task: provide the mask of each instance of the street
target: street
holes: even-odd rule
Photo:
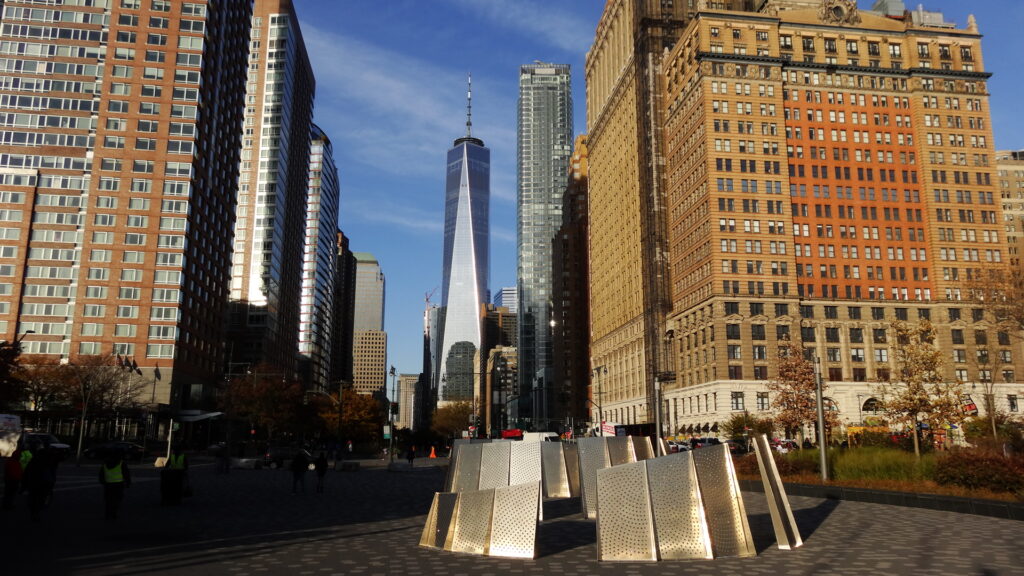
[[[361,575],[504,574],[612,575],[629,574],[904,574],[1007,575],[1024,573],[1020,543],[1024,538],[1024,524],[1015,521],[887,505],[793,497],[791,502],[806,545],[791,552],[776,549],[763,494],[744,493],[759,556],[755,558],[629,564],[596,562],[595,525],[577,514],[578,501],[546,502],[545,521],[538,531],[538,559],[527,561],[467,556],[420,548],[418,543],[433,492],[442,485],[442,471],[434,467],[390,473],[381,461],[364,461],[359,472],[329,472],[324,494],[315,494],[315,474],[307,473],[305,494],[291,494],[291,473],[280,470],[233,470],[227,475],[216,474],[213,464],[198,464],[190,472],[195,494],[179,507],[160,507],[158,472],[151,467],[133,466],[133,481],[117,521],[105,523],[96,464],[77,468],[68,462],[61,466],[53,503],[38,522],[30,522],[25,498],[20,498],[14,511],[0,513],[0,536],[4,549],[3,574],[190,574],[357,574]]]

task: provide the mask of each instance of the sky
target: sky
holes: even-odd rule
[[[473,133],[491,149],[491,293],[516,283],[516,110],[519,66],[536,60],[571,65],[576,134],[586,133],[583,65],[605,2],[597,0],[296,0],[297,13],[317,81],[315,120],[332,141],[341,187],[339,224],[350,240],[351,250],[375,254],[386,277],[385,327],[389,338],[389,363],[401,373],[419,373],[422,366],[422,332],[425,295],[433,293],[432,302],[440,304],[446,151],[465,131],[466,75],[473,73]],[[939,11],[963,29],[969,13],[975,14],[983,38],[982,53],[986,70],[995,74],[990,82],[992,123],[997,149],[1024,149],[1024,117],[1017,108],[1024,99],[1024,68],[1019,60],[1024,53],[1024,3],[1020,0],[923,0],[926,10]],[[862,0],[859,7],[867,10],[873,2]],[[908,0],[909,9],[919,2]]]

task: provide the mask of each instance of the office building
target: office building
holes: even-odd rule
[[[479,392],[477,380],[481,339],[481,305],[488,301],[489,249],[490,151],[481,140],[472,135],[471,108],[471,92],[468,92],[466,135],[456,139],[447,156],[442,293],[442,308],[440,312],[440,350],[435,381],[439,383],[439,402],[473,401]]]
[[[331,383],[343,382],[350,385],[353,381],[353,349],[355,302],[355,281],[356,263],[355,258],[349,247],[349,239],[339,229],[336,233],[333,319],[331,345]]]
[[[384,331],[385,279],[378,261],[371,253],[355,252],[353,256],[355,261],[355,281],[353,331],[353,385],[356,392],[363,394],[385,393],[387,372],[387,335]]]
[[[1024,255],[1024,151],[997,151],[996,156],[996,164],[999,190],[1003,212],[1008,252],[1010,263],[1017,271],[1021,271],[1022,259]]]
[[[330,140],[318,126],[313,125],[311,137],[301,295],[298,349],[302,379],[307,388],[325,391],[330,383],[335,290],[337,263],[337,243],[338,209],[340,189]]]
[[[254,7],[240,169],[237,214],[235,225],[229,332],[232,349],[232,362],[261,363],[281,372],[288,378],[297,375],[298,341],[309,172],[310,145],[315,83],[293,3],[289,0],[256,0]]]
[[[602,378],[605,411],[612,409],[635,412],[638,397],[642,406],[654,401],[654,378],[672,369],[664,343],[665,319],[670,309],[663,145],[660,127],[662,115],[658,74],[663,53],[674,46],[697,2],[646,0],[611,0],[607,2],[586,60],[588,154],[590,159],[589,204],[591,368],[607,370]],[[647,421],[642,410],[635,419]]]
[[[879,408],[876,383],[896,376],[892,322],[929,320],[936,326],[938,347],[949,354],[944,376],[963,383],[966,391],[994,386],[998,409],[1015,406],[1022,353],[1007,331],[969,299],[968,284],[1009,265],[1004,212],[999,190],[989,113],[988,73],[982,68],[981,36],[974,18],[958,29],[939,13],[919,11],[897,15],[858,10],[855,3],[827,0],[820,9],[747,12],[700,10],[662,64],[665,159],[672,306],[665,335],[678,376],[663,384],[666,430],[707,432],[735,413],[769,416],[773,407],[766,383],[775,377],[775,359],[781,340],[794,339],[819,359],[829,391],[825,403],[845,424],[862,423]],[[653,421],[649,401],[636,393],[604,407],[608,419],[628,423]]]
[[[518,191],[517,214],[518,342],[520,389],[532,395],[536,430],[547,430],[553,393],[552,362],[552,305],[551,250],[553,238],[562,220],[562,198],[572,148],[573,130],[573,114],[570,69],[569,65],[538,63],[520,66],[517,118],[517,177]]]
[[[397,394],[398,410],[396,417],[395,426],[396,430],[405,429],[413,430],[417,429],[416,416],[418,412],[416,405],[418,401],[417,394],[417,384],[419,381],[419,374],[400,374],[397,383],[398,387]]]
[[[250,19],[250,4],[152,1],[42,3],[12,0],[4,3],[0,39],[5,54],[0,81],[0,105],[5,119],[0,138],[0,338],[23,338],[24,360],[35,363],[91,362],[90,357],[126,356],[140,368],[147,392],[134,400],[150,404],[170,404],[174,408],[200,408],[212,402],[214,384],[220,382],[225,352],[223,327],[230,275],[230,232],[234,221]]]
[[[502,287],[495,295],[492,302],[495,306],[507,308],[511,313],[516,314],[518,313],[518,303],[517,288],[513,286],[514,287]]]
[[[576,138],[568,174],[568,185],[563,196],[562,223],[554,237],[552,246],[553,354],[553,369],[550,416],[562,427],[558,432],[573,428],[581,432],[588,420],[588,401],[601,401],[588,391],[590,369],[589,335],[588,212],[588,160],[586,137],[581,135]]]

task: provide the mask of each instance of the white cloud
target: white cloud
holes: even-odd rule
[[[590,48],[595,30],[592,22],[568,10],[564,10],[553,7],[555,3],[548,0],[541,2],[530,0],[453,0],[456,4],[489,20],[494,24],[575,54],[584,53]]]

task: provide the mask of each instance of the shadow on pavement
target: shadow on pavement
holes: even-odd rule
[[[538,526],[536,555],[538,559],[546,556],[550,556],[581,547],[596,545],[596,522],[584,520],[581,516],[574,519],[563,519],[550,522],[546,521]]]

